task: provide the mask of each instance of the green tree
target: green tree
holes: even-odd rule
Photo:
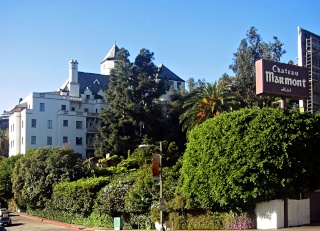
[[[279,198],[297,197],[302,190],[318,188],[320,180],[320,171],[317,167],[320,163],[320,158],[318,154],[318,144],[320,140],[320,117],[307,114],[302,114],[293,111],[269,108],[262,109],[244,109],[228,113],[224,113],[219,116],[205,122],[191,132],[184,157],[181,173],[182,190],[187,199],[187,207],[237,209],[252,205],[258,202]]]
[[[8,201],[8,200],[13,198],[12,185],[11,178],[13,170],[14,167],[16,162],[21,156],[22,155],[18,155],[8,158],[2,158],[0,162],[0,196],[1,200],[3,200]]]
[[[185,110],[180,117],[180,121],[182,124],[182,129],[189,131],[206,120],[213,117],[218,115],[224,111],[229,111],[237,108],[237,102],[234,96],[231,91],[231,86],[226,84],[216,82],[214,83],[206,83],[203,87],[197,88],[195,94],[185,101],[183,107]]]
[[[272,42],[267,43],[262,40],[261,36],[257,33],[257,29],[255,27],[251,27],[246,36],[241,42],[237,52],[232,55],[234,55],[233,62],[230,67],[236,75],[235,84],[238,93],[241,97],[243,102],[243,107],[247,106],[251,107],[256,106],[271,106],[271,102],[273,101],[274,97],[260,97],[256,96],[255,69],[255,63],[257,60],[264,59],[279,62],[282,55],[287,52],[283,48],[283,43],[281,43],[275,35]]]
[[[125,156],[129,150],[133,151],[141,141],[144,134],[157,140],[161,140],[163,136],[163,126],[159,126],[163,123],[163,114],[161,108],[156,101],[160,96],[166,92],[167,86],[165,81],[157,79],[157,68],[152,61],[154,54],[146,49],[141,49],[133,64],[129,60],[129,52],[122,47],[116,55],[117,62],[114,69],[111,70],[109,88],[106,93],[106,97],[111,106],[102,112],[101,117],[104,123],[100,130],[103,139],[99,144],[99,149],[97,149],[96,154],[101,156],[101,152],[116,154],[121,156]]]
[[[84,171],[82,161],[79,157],[72,149],[66,148],[60,149],[55,147],[49,149],[41,148],[28,151],[27,153],[16,162],[12,175],[12,187],[15,199],[24,201],[30,208],[43,208],[45,204],[51,197],[53,187],[58,183],[76,180],[84,176]]]
[[[8,157],[9,149],[8,130],[9,129],[5,130],[2,130],[0,127],[0,156]]]

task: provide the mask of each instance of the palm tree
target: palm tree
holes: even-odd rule
[[[206,120],[214,117],[225,111],[230,111],[235,109],[239,106],[234,95],[231,90],[231,85],[219,82],[220,83],[214,82],[216,83],[206,83],[201,87],[197,88],[193,94],[190,98],[186,100],[183,106],[185,110],[179,118],[182,124],[182,128],[184,131],[187,130],[187,132],[191,131],[194,127],[200,124]]]

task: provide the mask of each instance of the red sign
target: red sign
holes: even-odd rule
[[[308,98],[309,94],[308,69],[303,67],[275,62],[261,59],[255,62],[256,70],[256,94],[258,95],[262,94],[265,95],[284,96],[284,97],[300,99]]]
[[[152,168],[153,176],[154,180],[160,180],[160,154],[157,154],[153,153],[152,156]]]

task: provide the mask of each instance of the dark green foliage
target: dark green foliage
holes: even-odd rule
[[[245,109],[229,113],[224,113],[219,116],[209,120],[191,132],[184,157],[181,174],[182,190],[187,199],[187,207],[220,208],[235,210],[239,208],[251,209],[247,207],[259,202],[279,198],[293,197],[303,190],[319,187],[320,168],[319,170],[320,158],[317,148],[320,140],[320,120],[317,116],[278,109]]]
[[[52,197],[50,201],[46,206],[48,210],[56,211],[61,210],[73,214],[79,214],[85,217],[89,216],[91,214],[94,203],[94,200],[101,189],[108,184],[110,180],[109,177],[101,177],[97,178],[84,178],[77,181],[71,182],[63,182],[56,185],[53,190]]]
[[[104,123],[100,130],[103,139],[100,143],[99,147],[96,151],[96,156],[102,156],[103,154],[110,153],[114,155],[127,156],[128,150],[132,151],[140,144],[142,136],[147,135],[157,140],[162,140],[162,134],[161,130],[164,126],[159,126],[163,121],[163,114],[160,106],[155,102],[167,90],[165,81],[157,79],[158,68],[152,63],[154,54],[146,49],[141,49],[133,64],[129,60],[129,52],[122,47],[116,55],[117,62],[114,69],[111,70],[109,87],[106,96],[111,108],[105,110],[101,113],[101,117]]]
[[[53,188],[57,183],[76,180],[84,176],[84,169],[82,163],[82,161],[74,151],[68,148],[60,149],[55,147],[50,149],[42,148],[29,151],[16,162],[12,175],[12,186],[15,198],[19,201],[24,201],[29,208],[43,208],[45,204],[51,197]]]
[[[4,157],[8,157],[9,151],[9,142],[8,133],[8,129],[4,130],[0,128],[0,156]]]
[[[158,200],[159,196],[158,194],[159,192],[154,186],[154,182],[153,180],[151,166],[149,165],[144,165],[134,174],[135,178],[135,182],[131,188],[130,188],[125,197],[125,211],[129,213],[142,214],[148,214],[153,203],[153,202]]]
[[[114,177],[110,183],[102,189],[100,191],[95,202],[94,211],[101,214],[108,214],[109,216],[114,217],[122,215],[125,211],[124,206],[125,208],[125,197],[127,193],[134,183],[134,177],[129,174],[121,174]]]
[[[1,200],[7,201],[12,198],[13,198],[12,185],[11,178],[12,172],[16,162],[21,156],[22,155],[17,155],[9,158],[5,158],[5,157],[0,160],[0,196]]]

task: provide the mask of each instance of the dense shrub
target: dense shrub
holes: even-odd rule
[[[112,217],[120,216],[125,212],[124,210],[125,202],[124,204],[126,194],[134,183],[134,176],[131,174],[121,174],[117,176],[114,176],[112,180],[108,185],[101,189],[95,201],[94,210],[96,213],[103,214],[107,214]]]
[[[196,128],[190,133],[186,151],[183,158],[182,175],[181,179],[183,192],[190,207],[217,209],[223,208],[227,211],[242,209],[249,212],[256,202],[279,198],[293,197],[306,188],[317,188],[320,181],[320,156],[318,152],[318,146],[320,139],[320,121],[318,116],[279,109],[265,108],[263,109],[244,109],[229,113],[224,113],[207,121]]]
[[[200,210],[191,212],[187,213],[175,212],[171,212],[169,215],[169,225],[175,230],[225,230],[223,229],[229,230],[236,229],[234,230],[247,229],[253,229],[256,227],[255,222],[255,216],[244,213],[238,215],[231,212],[229,213],[214,213],[210,211]]]
[[[71,214],[79,214],[85,217],[89,216],[93,210],[94,200],[101,188],[102,188],[108,184],[110,180],[109,177],[99,177],[97,178],[84,178],[74,182],[64,182],[59,184],[54,187],[52,197],[50,201],[46,206],[48,210],[52,210],[53,212],[59,210],[67,212]]]
[[[112,228],[113,226],[113,218],[106,214],[102,214],[92,213],[87,218],[80,214],[75,214],[64,211],[55,211],[49,210],[46,208],[41,210],[39,209],[36,210],[28,209],[28,214],[31,215],[47,219],[63,222],[71,224],[83,225],[95,227],[103,227]]]
[[[12,174],[12,189],[14,193],[14,197],[17,201],[19,205],[24,203],[29,207],[34,209],[39,208],[44,208],[45,204],[50,200],[53,188],[57,184],[61,182],[68,182],[80,179],[80,178],[84,177],[85,173],[82,161],[79,157],[79,155],[69,148],[62,148],[54,147],[49,149],[45,148],[41,148],[30,150],[16,162]]]

